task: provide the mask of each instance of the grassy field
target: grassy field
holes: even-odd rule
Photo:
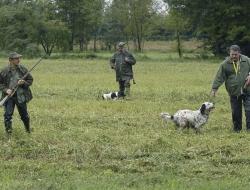
[[[28,105],[33,132],[29,135],[25,133],[24,127],[20,120],[16,109],[13,119],[13,134],[9,138],[5,133],[2,116],[0,119],[2,123],[0,133],[0,189],[89,189],[162,189],[178,190],[195,189],[199,190],[238,189],[249,189],[250,182],[250,150],[248,146],[250,136],[245,129],[240,133],[232,132],[231,116],[228,96],[223,85],[219,90],[217,98],[210,98],[210,90],[213,79],[222,60],[180,59],[175,54],[155,52],[133,53],[138,63],[133,67],[137,84],[131,84],[131,97],[127,99],[114,101],[103,101],[101,97],[102,93],[107,92],[118,91],[118,85],[115,81],[115,72],[109,68],[109,60],[113,53],[109,53],[99,53],[96,59],[44,59],[32,72],[34,79],[32,87],[34,98]],[[202,134],[196,135],[192,129],[184,130],[184,134],[179,134],[173,123],[165,123],[160,116],[161,111],[167,111],[172,114],[181,109],[198,109],[204,101],[213,101],[217,104],[215,110],[211,113],[208,123],[201,129]],[[22,58],[21,63],[30,69],[38,59],[29,60]],[[2,57],[0,61],[3,67],[7,61]]]

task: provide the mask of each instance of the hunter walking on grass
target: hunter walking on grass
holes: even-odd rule
[[[133,56],[130,52],[125,49],[125,44],[122,42],[121,41],[118,45],[118,52],[116,52],[113,56],[110,61],[110,67],[116,71],[116,81],[119,82],[119,90],[118,97],[123,97],[130,94],[130,80],[133,79],[134,76],[133,75],[132,64],[133,66],[136,62],[135,58]]]
[[[250,61],[248,57],[241,54],[240,51],[240,47],[237,45],[232,45],[230,48],[230,56],[225,59],[222,63],[217,73],[213,83],[211,93],[212,97],[215,97],[218,89],[225,81],[225,86],[229,96],[230,96],[230,100],[232,115],[232,119],[234,131],[238,132],[242,130],[242,104],[243,102],[245,112],[246,120],[246,128],[250,133],[250,75]]]
[[[12,95],[9,99],[5,102],[4,109],[4,119],[5,127],[7,134],[11,134],[12,132],[12,118],[14,111],[15,106],[18,106],[17,107],[20,117],[24,124],[26,132],[30,133],[30,118],[27,109],[27,104],[32,98],[32,94],[30,89],[29,86],[32,85],[33,79],[33,78],[29,73],[27,76],[24,80],[20,80],[24,75],[28,73],[28,69],[20,64],[20,59],[21,55],[15,52],[10,52],[9,57],[9,65],[1,69],[0,74],[0,89],[2,93],[2,99],[8,95]],[[13,95],[12,94],[13,92],[13,87],[18,85],[18,87],[16,91]]]

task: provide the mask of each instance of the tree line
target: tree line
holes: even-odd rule
[[[122,41],[126,42],[132,41],[135,49],[139,51],[143,51],[143,45],[146,40],[151,40],[158,36],[161,41],[171,36],[175,36],[177,44],[179,55],[182,56],[182,35],[188,36],[187,40],[195,38],[204,42],[204,48],[209,48],[217,55],[225,54],[228,46],[233,43],[240,45],[243,52],[250,53],[249,42],[250,38],[248,30],[250,24],[247,21],[249,17],[247,8],[250,4],[247,0],[236,3],[232,0],[223,0],[218,2],[213,0],[162,0],[167,4],[162,4],[161,0],[114,0],[110,1],[100,0],[4,0],[0,2],[0,48],[5,51],[18,51],[31,57],[38,55],[41,47],[47,55],[51,55],[52,51],[56,49],[60,51],[72,51],[76,47],[81,51],[86,51],[90,41],[94,43],[94,51],[97,51],[97,41],[101,42],[103,49],[111,50],[116,48],[117,42]],[[163,5],[166,9],[161,9]]]
[[[238,44],[241,48],[242,53],[250,56],[250,24],[249,20],[250,18],[249,9],[250,5],[250,1],[246,0],[237,1],[231,0],[218,0],[220,1],[212,0],[163,0],[168,4],[170,12],[168,13],[173,16],[172,20],[180,21],[175,27],[176,31],[184,28],[188,30],[192,30],[194,36],[200,39],[204,42],[204,46],[211,49],[215,55],[223,55],[228,54],[228,47],[233,44]]]

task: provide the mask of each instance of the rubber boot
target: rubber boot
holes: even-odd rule
[[[119,91],[118,94],[118,98],[122,97],[123,98],[127,95],[123,92],[125,91]]]
[[[249,133],[250,131],[250,111],[245,111],[246,121],[246,129]]]
[[[240,132],[242,129],[242,125],[236,122],[233,122],[234,128],[235,133],[236,132]]]
[[[124,81],[119,81],[119,90],[120,90],[118,94],[118,98],[123,97],[123,99],[126,95],[124,92],[125,88],[124,83],[126,82]]]
[[[130,96],[130,88],[126,87],[125,88],[125,93],[129,98]]]
[[[12,123],[10,122],[5,122],[5,129],[7,134],[11,134],[12,132]]]
[[[25,127],[26,132],[28,133],[32,132],[30,130],[30,119],[28,118],[22,119],[23,122]]]

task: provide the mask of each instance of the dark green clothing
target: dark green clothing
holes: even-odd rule
[[[133,65],[137,62],[136,61],[132,54],[129,52],[125,50],[124,52],[116,52],[113,56],[110,61],[110,65],[113,70],[114,66],[116,67],[116,81],[124,81],[129,80],[133,78],[133,74],[132,65]],[[127,62],[125,61],[125,57],[126,57],[130,60]]]
[[[214,91],[216,92],[221,85],[225,82],[225,86],[229,96],[234,96],[238,97],[243,94],[250,94],[250,86],[249,84],[245,90],[244,87],[245,81],[250,71],[250,61],[248,57],[240,54],[240,58],[238,67],[238,71],[237,75],[231,58],[231,57],[226,58],[222,63],[217,73],[212,86],[212,90],[210,91]]]
[[[19,76],[20,80],[27,72],[28,74],[28,69],[25,67],[21,65],[17,66],[16,71],[17,72],[13,77],[13,71],[12,73],[10,65],[7,66],[1,69],[0,74],[0,90],[2,93],[2,100],[7,94],[7,90],[11,88],[10,86],[11,80],[12,80],[14,76]],[[32,93],[29,87],[33,82],[33,78],[29,73],[25,79],[24,78],[25,82],[24,84],[17,87],[21,89],[17,90],[17,98],[23,96],[25,97],[25,102],[27,103],[33,98]],[[17,78],[16,82],[16,84],[18,80]],[[11,85],[12,87],[14,86],[12,85]],[[22,99],[21,97],[20,99]],[[21,103],[23,103],[22,101]]]

